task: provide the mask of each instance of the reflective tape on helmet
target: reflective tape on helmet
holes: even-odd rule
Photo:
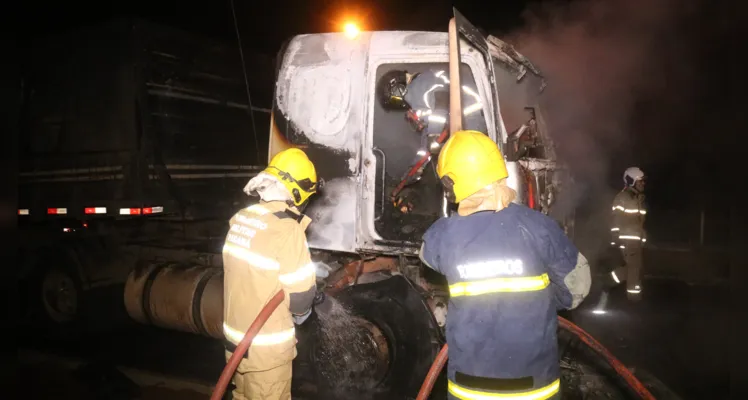
[[[288,329],[277,332],[257,334],[250,345],[254,346],[269,346],[283,343],[295,339],[295,330],[293,327]],[[245,333],[233,328],[224,322],[223,327],[223,331],[225,336],[228,340],[236,345],[238,345],[244,337]]]
[[[527,400],[542,400],[550,398],[558,392],[560,387],[560,379],[558,379],[544,387],[530,391],[523,392],[505,393],[485,392],[466,388],[459,385],[450,380],[448,382],[448,389],[451,394],[460,399],[467,400],[500,399]]]
[[[482,280],[456,283],[449,286],[450,292],[450,296],[454,297],[463,296],[472,296],[502,292],[514,292],[537,291],[545,289],[550,283],[549,276],[545,273],[539,276],[503,278],[494,278]]]
[[[230,243],[226,243],[223,248],[223,252],[246,262],[255,267],[266,270],[280,270],[280,265],[277,260],[272,259],[261,255],[235,244]]]
[[[299,282],[311,277],[315,274],[315,264],[312,262],[304,265],[293,272],[279,275],[279,280],[282,284],[289,285]]]

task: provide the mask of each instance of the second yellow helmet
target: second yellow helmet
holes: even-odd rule
[[[486,135],[477,131],[466,130],[455,132],[445,144],[440,152],[437,167],[437,173],[451,201],[458,203],[491,183],[508,177],[505,161],[498,146]]]

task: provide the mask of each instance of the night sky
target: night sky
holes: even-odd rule
[[[250,41],[245,39],[246,46],[270,53],[275,53],[283,40],[295,34],[334,31],[339,30],[344,21],[354,19],[366,30],[446,30],[446,24],[451,14],[451,7],[455,5],[478,25],[494,29],[508,29],[520,23],[520,15],[528,2],[515,0],[492,2],[501,7],[494,12],[485,14],[485,2],[472,0],[452,2],[444,0],[415,0],[399,1],[395,0],[361,1],[319,0],[315,1],[293,0],[268,2],[233,0],[241,34],[257,39]],[[19,11],[24,15],[17,23],[23,37],[38,36],[87,24],[91,24],[106,18],[122,16],[136,16],[210,36],[229,40],[235,39],[235,35],[230,0],[213,1],[201,0],[185,1],[165,0],[120,2],[109,4],[75,0],[66,2],[38,1],[24,3]]]

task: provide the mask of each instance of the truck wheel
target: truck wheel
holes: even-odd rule
[[[70,265],[70,261],[57,253],[53,254],[38,261],[28,282],[26,293],[29,315],[29,324],[40,329],[35,330],[42,336],[52,338],[69,333],[76,333],[79,323],[83,320],[85,297],[80,278],[76,273],[75,267]]]
[[[346,399],[365,394],[370,397],[374,393],[374,398],[391,399],[415,397],[442,343],[440,330],[419,292],[402,276],[394,276],[388,279],[372,283],[355,285],[344,290],[335,297],[350,313],[350,321],[346,323],[336,321],[330,325],[347,331],[319,333],[326,328],[321,317],[315,320],[317,334],[309,352],[314,370],[314,377],[324,398],[335,399]],[[323,340],[330,336],[333,340]]]
[[[57,324],[66,324],[75,321],[80,315],[80,304],[82,292],[77,278],[63,269],[54,267],[46,270],[41,274],[40,289],[41,302],[47,319]]]

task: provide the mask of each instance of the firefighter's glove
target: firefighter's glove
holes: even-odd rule
[[[299,325],[303,324],[311,314],[312,310],[311,308],[305,313],[300,315],[292,314],[294,324]]]
[[[328,299],[324,292],[318,291],[314,299],[314,306],[315,312],[324,314],[329,313],[332,307],[332,301]]]

